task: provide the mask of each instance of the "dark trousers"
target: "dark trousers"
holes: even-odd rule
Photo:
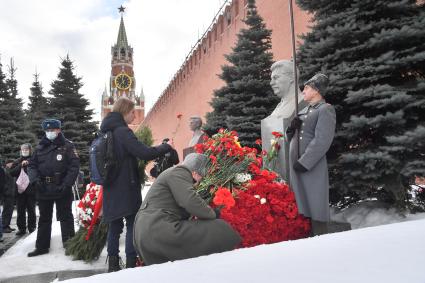
[[[11,219],[13,214],[15,197],[14,195],[10,196],[4,196],[3,201],[3,205],[2,222],[3,228],[5,228],[9,226],[11,222]]]
[[[73,198],[72,193],[59,199],[39,200],[39,211],[40,215],[38,225],[36,245],[36,248],[41,249],[46,249],[50,248],[51,233],[51,229],[53,213],[53,205],[56,204],[56,218],[60,221],[62,240],[63,244],[69,239],[75,235],[73,214],[72,213],[72,202]]]
[[[17,226],[20,231],[26,231],[27,226],[29,231],[34,231],[36,227],[36,215],[35,208],[36,200],[34,194],[29,194],[25,192],[21,194],[17,194],[16,199],[17,203]],[[28,213],[28,227],[27,224],[27,215]]]
[[[109,223],[108,233],[107,238],[107,248],[108,256],[119,256],[119,241],[120,235],[123,231],[124,224],[123,222],[123,218],[120,218]],[[133,245],[133,227],[134,223],[135,215],[130,215],[125,217],[126,221],[126,232],[125,249],[126,257],[132,258],[137,256],[136,252]]]

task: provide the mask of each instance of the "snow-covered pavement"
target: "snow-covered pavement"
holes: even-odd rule
[[[321,283],[357,283],[361,282],[404,283],[425,283],[425,271],[423,267],[425,250],[425,219],[414,221],[378,226],[294,241],[284,242],[270,245],[266,245],[219,254],[122,271],[109,274],[102,274],[85,278],[73,279],[63,282],[82,283],[100,282],[105,283],[145,282],[154,283],[172,282],[177,283],[198,282],[207,283],[228,282],[237,283],[261,282],[274,283],[290,282]]]
[[[333,214],[333,220],[349,221],[356,230],[300,240],[240,250],[182,261],[124,271],[81,279],[76,279],[70,282],[130,282],[142,280],[149,283],[160,282],[196,282],[202,280],[202,283],[213,282],[327,282],[387,282],[425,283],[425,271],[422,270],[425,251],[425,213],[415,214],[403,217],[394,210],[388,210],[371,203],[364,203],[358,206]],[[52,240],[49,254],[31,258],[25,255],[35,247],[36,232],[20,240],[0,258],[0,279],[46,272],[70,270],[106,269],[106,248],[102,253],[100,259],[90,264],[74,260],[64,255],[61,239],[59,222],[54,220],[52,230]],[[124,233],[121,237],[120,251],[124,258]],[[389,225],[381,224],[396,223]]]

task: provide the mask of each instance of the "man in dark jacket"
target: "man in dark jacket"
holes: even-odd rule
[[[42,127],[46,134],[41,140],[30,160],[28,167],[28,172],[30,183],[35,185],[39,205],[40,219],[39,217],[36,245],[36,249],[28,254],[29,257],[36,256],[43,254],[48,253],[50,245],[53,205],[56,204],[56,214],[61,226],[62,242],[64,243],[75,235],[74,226],[74,221],[72,211],[72,203],[73,199],[72,188],[79,172],[79,158],[74,145],[68,140],[64,136],[61,131],[61,121],[53,119],[48,119],[42,122]]]
[[[154,164],[154,165],[150,171],[150,174],[153,178],[157,178],[162,172],[171,167],[178,164],[179,163],[179,159],[177,151],[173,148],[171,151],[155,159]],[[169,142],[169,138],[165,138],[162,143],[165,144]]]
[[[3,191],[5,180],[5,172],[4,170],[2,161],[0,159],[0,201],[2,200],[3,196]],[[3,231],[2,218],[1,207],[0,209],[0,242],[3,242]]]
[[[100,130],[103,132],[113,131],[114,148],[116,155],[119,159],[119,171],[116,178],[108,184],[104,184],[103,197],[103,220],[109,224],[107,240],[107,248],[109,264],[108,272],[118,271],[120,269],[119,262],[119,238],[124,228],[123,217],[126,221],[126,267],[130,268],[136,266],[136,262],[137,254],[133,245],[133,227],[134,219],[142,201],[141,196],[141,184],[139,175],[137,158],[144,160],[152,160],[168,152],[173,148],[167,143],[154,147],[149,147],[138,141],[132,130],[127,126],[135,119],[134,102],[126,98],[120,98],[115,103],[112,111],[104,119],[101,124]]]
[[[36,202],[34,185],[30,184],[23,192],[19,192],[16,194],[17,214],[17,225],[19,230],[15,235],[20,236],[26,234],[27,224],[26,217],[27,212],[28,214],[28,230],[30,234],[35,230],[36,226],[36,217],[35,206]],[[21,145],[21,157],[14,161],[9,171],[12,176],[16,178],[20,176],[22,168],[26,174],[28,173],[27,169],[32,152],[32,148],[30,144],[26,143],[26,144]]]
[[[5,173],[5,182],[3,192],[3,211],[2,215],[3,233],[10,233],[16,230],[10,226],[12,217],[14,209],[16,188],[16,180],[10,173],[10,169],[13,163],[13,159],[6,160]]]
[[[5,180],[5,174],[2,162],[0,159],[0,201],[2,198],[3,191]]]

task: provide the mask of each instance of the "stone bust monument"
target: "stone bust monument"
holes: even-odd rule
[[[274,138],[271,132],[276,131],[280,132],[284,134],[285,130],[289,125],[295,111],[295,89],[293,67],[293,62],[288,60],[282,60],[274,63],[271,67],[271,71],[272,71],[270,84],[275,95],[281,98],[280,102],[272,113],[267,117],[261,121],[261,128],[262,146],[263,150],[269,151],[271,146],[271,139]],[[289,143],[282,142],[278,157],[277,168],[270,168],[279,173],[281,178],[288,182],[289,178]],[[306,104],[304,103],[300,89],[298,90],[298,96],[299,110]],[[263,166],[269,167],[268,163]]]
[[[189,143],[189,147],[192,147],[197,144],[203,142],[202,140],[204,133],[201,129],[202,125],[202,119],[198,116],[191,116],[189,120],[189,125],[190,129],[193,133],[193,135]]]
[[[183,149],[183,158],[184,160],[185,156],[191,153],[195,152],[194,147],[195,145],[203,142],[203,138],[205,134],[201,129],[202,125],[202,121],[201,117],[197,116],[191,116],[189,120],[189,125],[190,129],[193,133],[191,140],[189,142],[188,147]]]

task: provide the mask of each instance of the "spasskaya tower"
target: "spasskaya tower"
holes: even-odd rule
[[[118,35],[116,44],[111,49],[111,73],[109,83],[109,94],[106,88],[102,96],[102,104],[101,115],[102,119],[111,111],[114,103],[119,97],[126,97],[135,102],[136,117],[130,126],[134,130],[140,125],[144,118],[144,99],[143,90],[141,90],[140,95],[136,95],[136,82],[133,67],[133,48],[128,44],[123,17],[123,15],[125,8],[121,6],[118,9],[121,14],[121,18]]]

